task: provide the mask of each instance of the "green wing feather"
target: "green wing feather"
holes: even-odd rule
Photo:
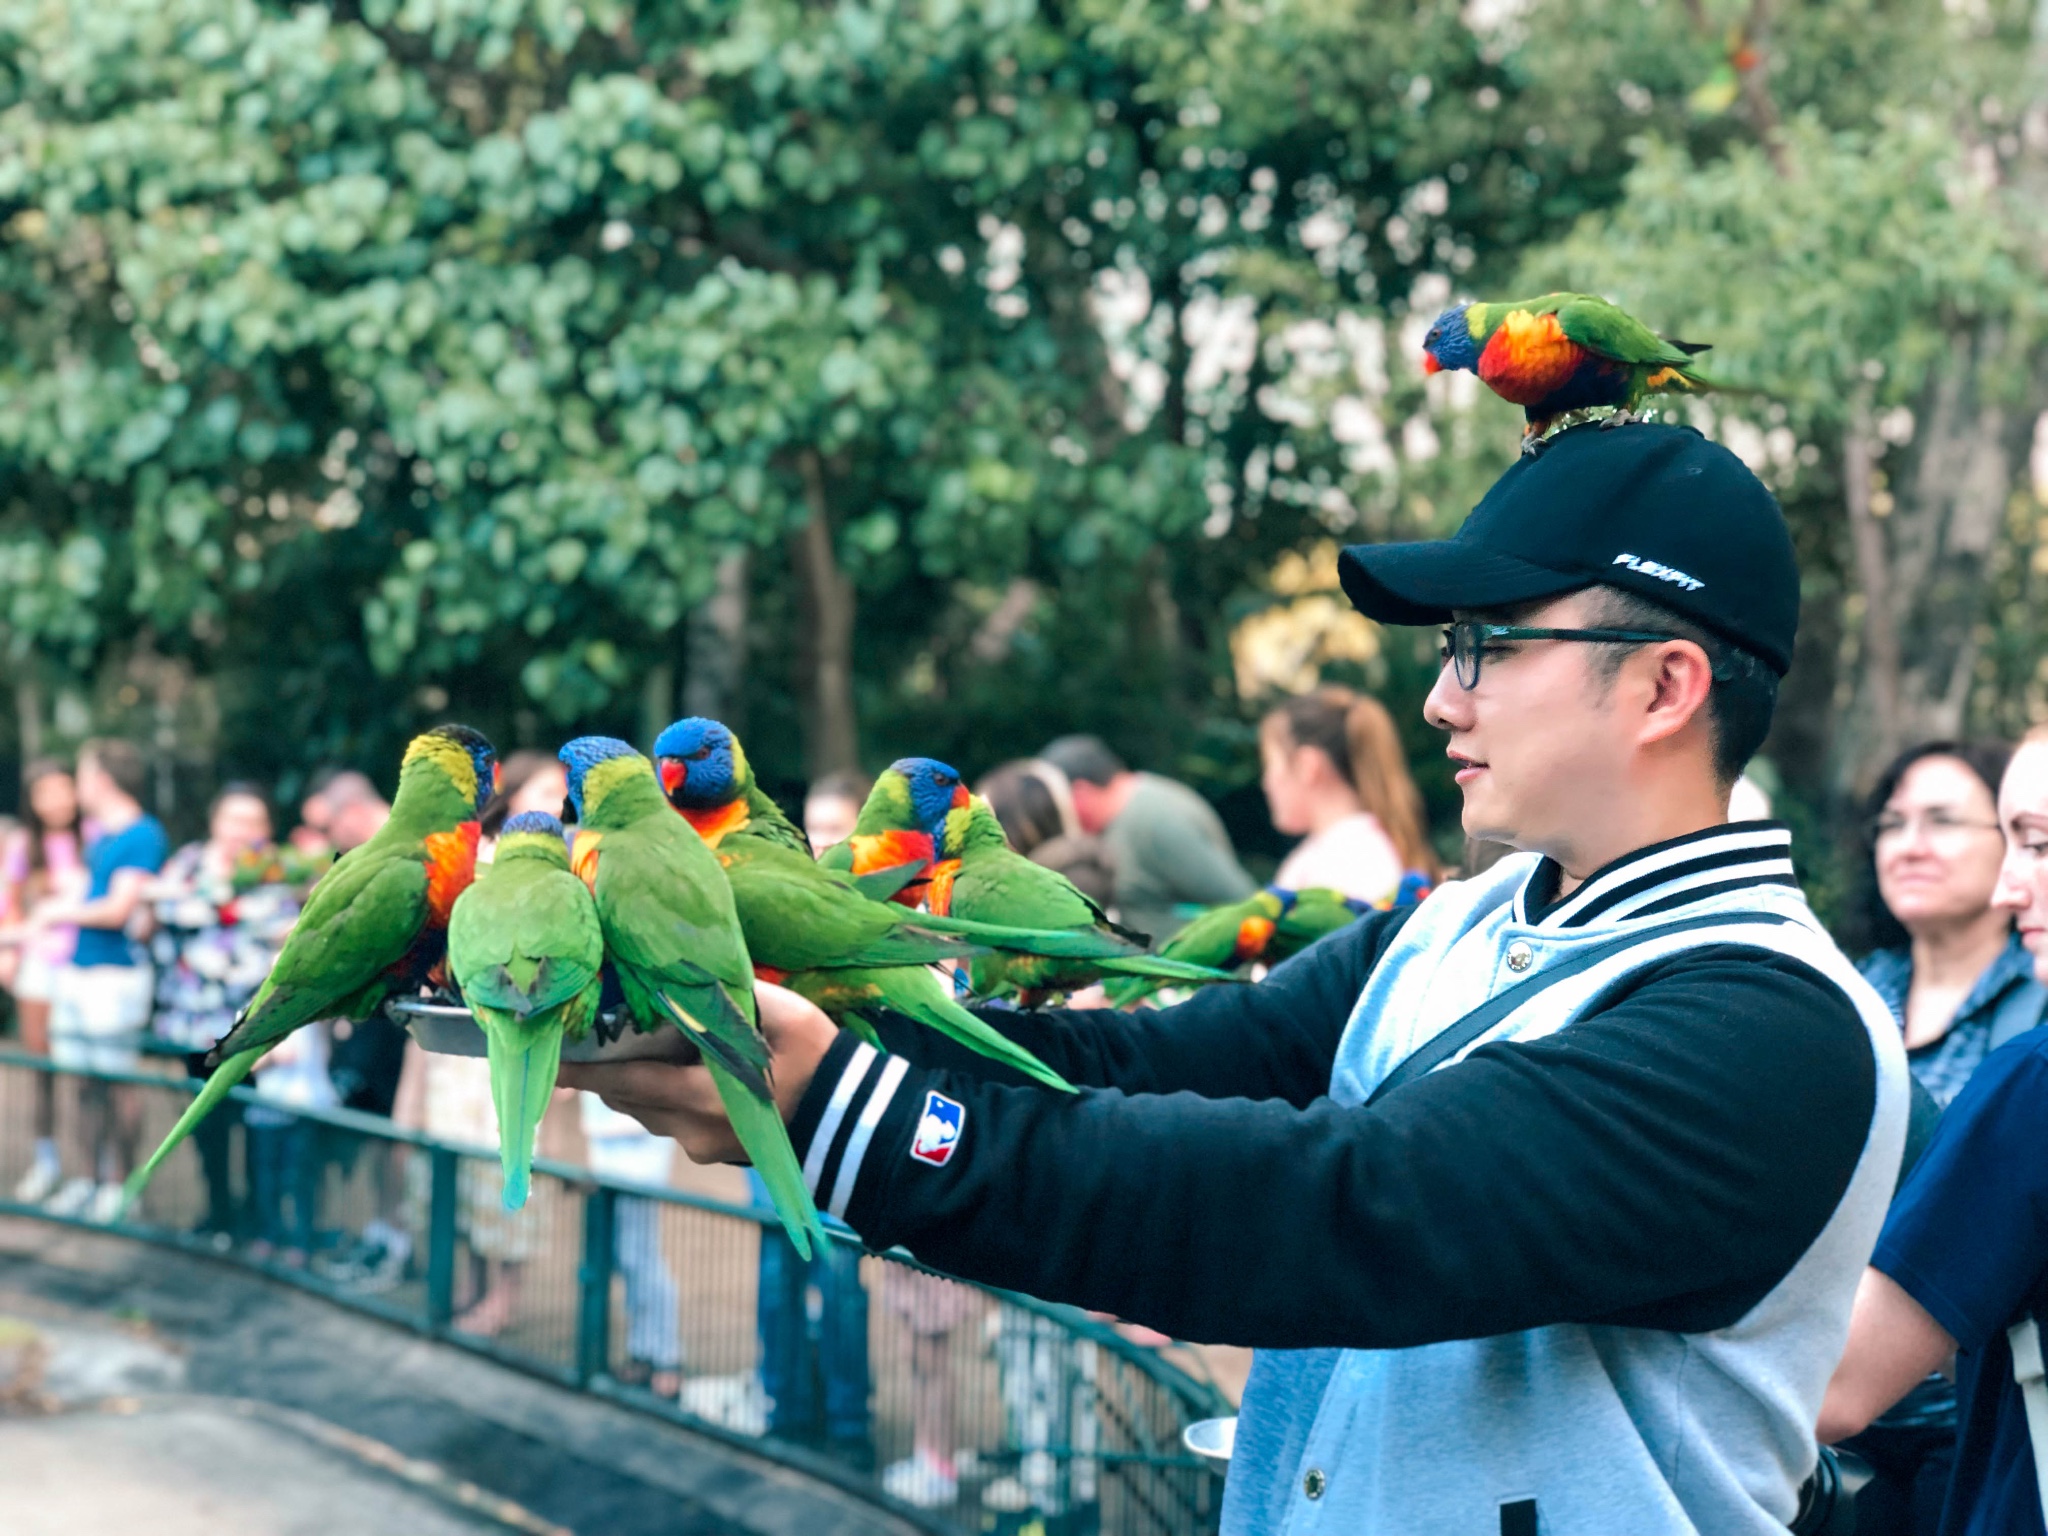
[[[1071,1092],[1064,1078],[953,1001],[943,980],[927,967],[936,960],[978,954],[985,947],[956,933],[970,924],[947,925],[897,906],[868,900],[849,878],[775,844],[737,833],[724,839],[719,847],[752,959],[785,974],[786,984],[841,1018],[865,1004],[890,1008],[1049,1085]],[[1006,928],[988,931],[1007,938],[1031,937]],[[1066,936],[1047,935],[1056,944]]]
[[[937,972],[923,968],[897,968],[881,972],[880,1004],[950,1038],[984,1056],[1003,1063],[1058,1091],[1075,1092],[1074,1086],[1028,1050],[1012,1042],[993,1027],[963,1007],[948,994],[947,983]]]
[[[813,1238],[826,1240],[766,1078],[770,1055],[756,1025],[752,966],[727,879],[701,837],[669,808],[643,758],[644,784],[618,790],[626,819],[600,828],[595,893],[601,925],[631,1012],[641,1028],[679,1026],[702,1053],[736,1132],[768,1188],[794,1245],[808,1258]]]
[[[426,917],[428,880],[423,843],[380,836],[343,856],[315,886],[268,977],[210,1055],[218,1065],[197,1097],[124,1188],[124,1209],[140,1195],[165,1159],[281,1039],[313,1020],[331,1017],[364,1018],[380,1004],[389,990],[388,972],[402,961],[417,940]]]

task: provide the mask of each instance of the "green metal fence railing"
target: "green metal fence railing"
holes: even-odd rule
[[[670,1189],[637,1186],[543,1159],[523,1211],[502,1210],[496,1154],[451,1145],[348,1110],[287,1112],[241,1088],[203,1133],[174,1155],[115,1233],[216,1256],[545,1378],[668,1418],[828,1479],[940,1532],[1041,1533],[1047,1536],[1196,1536],[1216,1529],[1222,1480],[1181,1444],[1187,1424],[1230,1410],[1216,1388],[1082,1312],[946,1278],[899,1254],[864,1254],[849,1234],[826,1259],[801,1266],[769,1211]],[[56,1073],[44,1059],[0,1048],[0,1212],[85,1223],[12,1198],[32,1159],[32,1104],[39,1076],[52,1073],[63,1113],[79,1092],[114,1095],[148,1147],[169,1128],[194,1085],[156,1075]]]

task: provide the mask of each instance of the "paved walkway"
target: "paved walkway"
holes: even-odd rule
[[[220,1263],[37,1221],[0,1218],[0,1470],[8,1536],[391,1536],[915,1536],[916,1529],[830,1487],[677,1427],[554,1387]]]

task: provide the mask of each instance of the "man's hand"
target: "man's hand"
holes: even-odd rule
[[[746,1157],[730,1125],[709,1070],[702,1065],[682,1066],[641,1060],[610,1065],[564,1063],[559,1070],[558,1085],[595,1092],[608,1106],[641,1122],[648,1130],[677,1141],[693,1161],[704,1163],[745,1163]],[[778,1108],[786,1122],[792,1118],[821,1060],[836,1038],[836,1027],[821,1010],[789,989],[758,981],[756,991],[760,1020],[771,1056],[769,1075]]]

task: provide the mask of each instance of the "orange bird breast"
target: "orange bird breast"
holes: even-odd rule
[[[925,905],[928,911],[937,916],[949,916],[953,885],[961,867],[959,859],[940,861],[932,867],[925,895]]]
[[[862,875],[914,863],[922,871],[930,867],[934,851],[933,839],[928,833],[908,830],[891,830],[873,834],[857,834],[849,839],[853,858],[853,874]],[[889,899],[914,910],[925,897],[927,880],[921,876],[912,880]]]
[[[692,809],[678,808],[680,813],[698,833],[708,846],[716,848],[725,835],[746,828],[751,818],[744,800],[736,800],[724,806],[708,809]]]
[[[1241,964],[1253,959],[1262,953],[1275,928],[1273,920],[1254,914],[1242,920],[1238,932],[1231,964]]]
[[[1585,349],[1565,336],[1554,314],[1534,314],[1520,310],[1508,312],[1489,339],[1478,361],[1478,375],[1499,397],[1523,406],[1538,405],[1564,385],[1588,356]]]
[[[445,929],[454,902],[473,881],[480,833],[479,822],[465,821],[452,831],[428,834],[424,840],[427,857],[428,890],[428,925]]]
[[[594,893],[602,833],[578,829],[575,833],[572,846],[571,861],[572,872]]]

